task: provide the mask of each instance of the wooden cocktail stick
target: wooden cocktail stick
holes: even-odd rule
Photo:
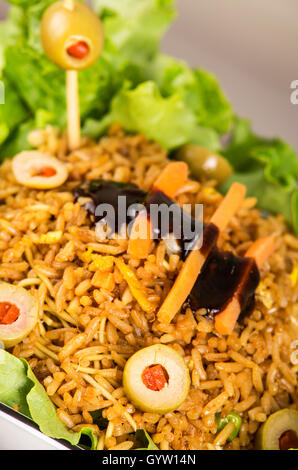
[[[76,150],[80,145],[81,138],[80,107],[79,103],[78,80],[78,71],[74,70],[66,70],[66,89],[67,111],[67,122],[68,144],[70,150]]]
[[[79,97],[78,82],[78,70],[66,70],[66,90],[67,112],[67,123],[68,145],[70,150],[75,150],[80,146],[81,136],[80,109]],[[64,4],[67,9],[73,10],[74,6],[73,0],[64,0]]]
[[[104,42],[104,34],[102,24],[99,17],[96,14],[87,4],[78,0],[61,0],[51,4],[46,10],[43,15],[41,23],[41,40],[45,53],[50,60],[59,67],[66,71],[66,94],[67,128],[68,146],[70,151],[80,148],[81,140],[80,104],[79,97],[78,72],[91,66],[99,58],[103,48]]]

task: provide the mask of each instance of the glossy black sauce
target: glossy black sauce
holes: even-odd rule
[[[174,234],[180,246],[182,259],[185,260],[195,244],[202,237],[201,253],[207,257],[206,261],[186,302],[193,311],[203,308],[207,309],[207,315],[212,318],[224,309],[241,285],[239,300],[241,308],[241,318],[251,313],[254,305],[255,290],[260,280],[259,271],[255,262],[252,258],[240,258],[229,252],[220,251],[216,246],[219,231],[216,225],[199,223],[161,191],[157,190],[148,194],[132,184],[122,184],[114,182],[99,180],[95,180],[78,186],[74,192],[75,201],[82,197],[91,198],[84,206],[89,213],[92,221],[96,223],[104,217],[109,225],[109,218],[104,215],[98,215],[96,210],[100,204],[110,204],[114,210],[116,222],[114,229],[118,233],[122,223],[129,225],[135,219],[135,213],[127,211],[119,215],[119,197],[124,196],[127,210],[132,205],[141,204],[145,207],[152,226],[154,239],[160,239],[166,237],[170,232]],[[172,209],[168,214],[167,223],[164,223],[162,211],[157,211],[157,217],[150,218],[150,208],[153,204],[159,208],[163,205]],[[185,224],[178,223],[182,220],[191,230],[191,234],[187,236],[184,230]],[[181,230],[177,233],[177,227]]]
[[[94,180],[92,181],[81,185],[74,190],[74,197],[76,202],[81,197],[91,198],[84,206],[90,215],[94,223],[96,223],[104,218],[111,227],[113,226],[115,232],[119,232],[123,223],[128,224],[132,222],[134,218],[134,214],[126,210],[119,213],[119,208],[121,211],[121,206],[119,206],[119,196],[125,197],[126,209],[133,205],[142,204],[148,194],[140,189],[135,185],[131,184],[126,184],[108,181],[98,180]],[[110,219],[109,212],[99,215],[97,209],[104,204],[108,204],[113,208],[115,215],[115,224]]]
[[[203,255],[208,256],[215,247],[218,239],[219,234],[219,230],[217,226],[216,226],[212,223],[208,223],[210,224],[204,224],[203,238],[202,243],[200,250]]]
[[[197,242],[203,235],[203,223],[195,219],[189,214],[184,211],[179,205],[174,203],[172,199],[159,190],[155,190],[150,193],[145,202],[148,217],[152,226],[153,238],[156,239],[166,238],[169,233],[174,235],[180,247],[182,260],[185,260],[189,253]],[[166,214],[162,211],[163,204],[168,210]],[[154,205],[160,210],[154,211]]]
[[[188,306],[194,311],[203,308],[207,309],[207,316],[213,317],[224,309],[233,297],[237,289],[241,286],[239,296],[239,300],[241,308],[241,317],[250,314],[254,306],[254,302],[255,290],[259,283],[260,279],[259,270],[253,258],[240,258],[229,252],[221,251],[216,247],[208,257],[187,301]]]

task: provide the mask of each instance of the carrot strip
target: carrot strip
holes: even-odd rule
[[[215,316],[215,328],[218,333],[224,335],[230,335],[232,332],[239,316],[241,311],[241,307],[238,298],[234,296],[224,310]]]
[[[128,267],[122,259],[116,258],[115,263],[122,275],[125,281],[126,281],[131,292],[143,310],[149,313],[153,313],[155,310],[155,306],[149,301],[147,299],[146,295],[144,294],[144,290],[142,285],[140,281],[137,277],[133,270]]]
[[[192,289],[204,263],[205,263],[206,257],[198,250],[193,250],[189,255],[186,260],[176,279],[172,288],[160,308],[157,314],[157,317],[160,322],[166,324],[170,323],[176,314],[180,309],[187,298]]]
[[[216,315],[215,320],[215,328],[217,332],[223,335],[227,335],[231,334],[238,319],[241,312],[241,306],[239,301],[239,297],[243,286],[243,281],[238,286],[238,287],[233,297],[229,303],[223,311]],[[274,239],[271,235],[267,237],[261,238],[252,244],[245,254],[245,258],[253,258],[255,261],[260,270],[266,260],[273,252],[275,247]]]
[[[245,197],[246,193],[246,187],[240,183],[236,182],[231,185],[229,190],[220,205],[211,218],[210,222],[217,226],[220,231],[223,231],[226,227],[231,219],[236,213],[240,207]]]
[[[128,247],[128,252],[131,257],[138,259],[146,258],[149,254],[150,248],[152,241],[152,234],[151,225],[146,213],[139,213],[134,222],[132,228],[130,235]]]
[[[261,269],[264,263],[268,258],[274,251],[275,247],[274,237],[272,236],[268,236],[259,239],[252,244],[245,254],[245,257],[250,257],[254,258],[259,269]]]
[[[153,190],[160,190],[170,198],[173,198],[179,189],[186,183],[188,176],[188,167],[186,163],[181,161],[177,161],[168,163],[159,176],[155,182],[153,186]]]
[[[156,191],[161,191],[170,198],[173,198],[179,189],[186,183],[188,176],[188,167],[186,163],[177,161],[168,163],[162,171],[154,184],[151,192]],[[128,253],[133,257],[139,259],[147,258],[149,253],[152,240],[152,232],[150,224],[146,214],[140,213],[136,219],[131,230],[128,248]]]
[[[180,309],[190,293],[203,266],[213,247],[212,243],[204,253],[197,249],[193,249],[188,256],[183,266],[176,279],[172,288],[160,308],[157,314],[158,320],[162,323],[170,323],[176,314]],[[223,230],[241,205],[245,196],[246,190],[245,186],[235,182],[231,187],[213,216],[210,222],[216,225],[219,231]],[[226,213],[226,218],[223,217]]]

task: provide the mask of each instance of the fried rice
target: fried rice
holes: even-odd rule
[[[167,162],[167,154],[160,146],[141,135],[126,135],[116,124],[99,142],[85,141],[80,149],[68,154],[65,137],[52,128],[30,134],[31,143],[40,150],[55,155],[68,166],[69,178],[65,185],[54,190],[35,190],[21,186],[16,182],[11,167],[11,160],[5,160],[0,169],[0,279],[26,288],[39,302],[39,320],[33,332],[10,350],[14,355],[26,359],[57,408],[57,416],[70,430],[77,431],[88,424],[98,437],[98,449],[126,450],[136,448],[135,429],[145,429],[160,450],[251,449],[258,429],[271,413],[282,408],[297,408],[297,365],[291,362],[292,346],[297,337],[298,323],[298,240],[288,230],[282,217],[263,214],[255,208],[257,200],[249,197],[221,235],[218,243],[219,247],[242,256],[255,239],[271,234],[275,234],[276,250],[263,267],[253,312],[238,324],[230,336],[219,336],[203,308],[195,313],[187,308],[180,312],[169,325],[159,323],[153,314],[142,310],[112,259],[122,257],[141,282],[147,299],[158,308],[169,291],[182,265],[179,254],[169,254],[163,240],[156,242],[145,262],[132,258],[127,254],[128,241],[115,235],[112,239],[98,239],[83,202],[74,200],[73,189],[82,182],[99,179],[133,183],[147,192]],[[139,411],[126,397],[122,384],[123,369],[128,358],[139,349],[158,343],[166,344],[183,356],[191,375],[191,386],[187,398],[178,409],[163,415]],[[223,197],[215,188],[216,181],[195,181],[190,179],[174,198],[178,204],[203,204],[205,223],[209,220]],[[231,424],[217,433],[216,412],[227,414],[233,410],[242,416],[242,425],[238,436],[230,442]],[[108,267],[100,271],[94,262],[93,253],[109,257]],[[93,422],[92,413],[100,409],[107,425],[103,429]]]

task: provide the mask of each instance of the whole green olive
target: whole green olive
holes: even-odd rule
[[[55,64],[64,69],[71,70],[79,70],[87,68],[97,60],[101,53],[103,47],[104,39],[103,27],[100,20],[92,9],[83,3],[74,0],[69,7],[66,2],[60,1],[53,4],[46,10],[43,16],[41,24],[41,39],[44,50],[46,54]]]
[[[233,170],[229,162],[222,156],[206,148],[191,144],[186,144],[178,150],[175,156],[176,159],[184,161],[188,164],[191,172],[194,177],[200,179],[203,177],[210,179],[215,179],[219,184],[226,180],[231,174]]]
[[[266,421],[259,429],[257,433],[255,445],[256,449],[261,450],[281,450],[298,449],[298,411],[294,409],[289,408],[279,410],[270,415]]]

